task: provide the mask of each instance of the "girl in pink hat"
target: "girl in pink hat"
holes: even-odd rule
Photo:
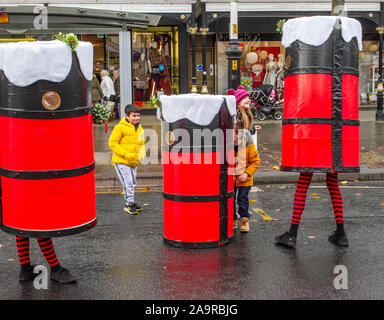
[[[234,199],[234,213],[233,228],[237,228],[236,201],[239,206],[238,214],[240,215],[240,232],[249,232],[249,215],[248,210],[249,204],[248,195],[253,183],[252,175],[256,171],[260,164],[260,159],[257,151],[257,147],[253,142],[251,135],[255,134],[256,130],[261,130],[261,126],[258,125],[252,126],[253,118],[250,108],[250,94],[243,86],[239,86],[236,91],[230,88],[227,92],[228,95],[234,95],[236,99],[237,110],[236,121],[236,128],[240,128],[244,130],[244,139],[247,149],[254,145],[254,147],[246,152],[246,163],[248,172],[245,171],[243,174],[236,176],[234,192],[235,192]],[[236,139],[237,133],[235,133],[235,152],[238,153],[238,148]]]
[[[252,124],[253,120],[253,116],[250,108],[251,108],[250,104],[251,102],[250,97],[250,93],[242,86],[240,86],[236,89],[238,90],[230,89],[227,90],[227,95],[234,95],[236,99],[237,110],[237,114],[236,118],[237,122],[241,122],[243,128],[249,130],[252,135],[255,134],[256,130],[261,130],[261,126],[257,125],[253,126]]]

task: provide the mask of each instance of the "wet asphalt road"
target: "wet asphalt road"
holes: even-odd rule
[[[78,284],[66,285],[49,282],[48,289],[36,290],[31,282],[20,284],[18,280],[18,261],[14,237],[3,232],[0,233],[0,299],[147,299],[151,300],[186,299],[234,299],[384,299],[384,253],[383,249],[384,229],[384,182],[355,182],[344,185],[341,190],[344,199],[345,225],[350,243],[350,248],[339,248],[327,241],[328,236],[335,227],[329,196],[324,184],[315,184],[311,186],[299,233],[297,249],[293,250],[275,245],[273,240],[274,236],[283,232],[288,228],[292,209],[293,185],[264,185],[250,193],[252,217],[250,234],[241,234],[236,229],[233,242],[225,248],[201,249],[181,249],[165,245],[162,240],[162,196],[160,192],[143,192],[136,195],[137,202],[145,206],[142,214],[138,216],[129,216],[122,211],[122,196],[118,194],[97,194],[98,225],[93,229],[78,235],[53,239],[61,265],[70,269],[78,278]],[[334,269],[336,265],[345,265],[348,271],[348,289],[335,290],[333,283],[335,278]],[[47,265],[36,243],[33,239],[31,245],[32,263]],[[252,209],[261,208],[271,217],[279,219],[278,221],[264,221],[262,216]]]

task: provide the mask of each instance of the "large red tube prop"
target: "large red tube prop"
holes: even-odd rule
[[[202,248],[222,246],[228,244],[233,235],[233,193],[234,189],[233,170],[233,135],[227,133],[227,129],[233,129],[233,121],[223,99],[223,104],[210,124],[202,126],[195,123],[186,118],[171,122],[163,121],[163,193],[164,242],[170,245],[187,248]],[[214,138],[207,144],[206,140],[194,137],[193,130],[205,130],[211,138],[210,133],[219,133],[220,137]],[[185,133],[182,138],[177,135],[180,130]]]
[[[286,65],[287,69],[285,75],[281,170],[286,171],[317,172],[359,172],[359,136],[358,91],[358,41],[355,36],[347,43],[343,38],[339,21],[335,20],[336,24],[326,41],[319,45],[307,44],[299,38],[290,44],[286,49]]]
[[[0,118],[0,171],[2,212],[1,213],[1,229],[11,234],[28,237],[56,237],[79,233],[96,225],[94,164],[90,84],[83,76],[75,53],[73,53],[71,70],[65,80],[59,83],[45,80],[39,80],[32,84],[24,87],[16,86],[9,81],[3,71],[0,80],[1,91]]]

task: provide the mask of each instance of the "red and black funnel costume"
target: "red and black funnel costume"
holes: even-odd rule
[[[0,192],[1,197],[0,226],[2,230],[16,236],[19,256],[21,266],[30,266],[29,253],[29,238],[36,238],[51,267],[58,267],[58,261],[50,238],[76,234],[96,226],[96,219],[93,138],[92,129],[91,81],[86,80],[80,67],[77,55],[73,51],[71,69],[63,82],[54,82],[46,80],[38,80],[27,86],[18,86],[9,81],[4,71],[0,70]]]
[[[335,23],[328,39],[320,45],[313,45],[303,42],[299,39],[292,42],[286,49],[286,64],[284,102],[281,170],[301,172],[295,196],[292,221],[290,235],[295,238],[305,204],[306,193],[308,189],[314,172],[326,173],[327,185],[331,196],[338,229],[340,233],[344,233],[343,223],[342,200],[338,185],[338,173],[350,173],[359,172],[359,125],[358,94],[358,57],[359,45],[357,37],[353,37],[347,43],[342,36],[342,20],[335,17]]]
[[[233,171],[233,116],[227,106],[226,99],[222,98],[217,113],[209,124],[205,125],[198,124],[185,117],[175,121],[169,122],[163,118],[163,145],[162,149],[163,157],[163,202],[164,234],[163,238],[165,243],[173,246],[187,248],[203,248],[223,246],[229,243],[233,235],[233,198],[234,194]],[[194,134],[194,130],[210,132],[219,131],[222,135],[216,136],[210,141]],[[174,96],[174,107],[178,108],[177,102],[185,96],[189,99],[188,95]],[[184,132],[185,136],[178,136],[179,129]],[[180,157],[180,163],[173,161],[174,157]],[[195,99],[199,99],[199,95],[193,95]]]
[[[55,237],[79,233],[93,227],[96,223],[94,165],[90,83],[83,76],[79,67],[77,55],[73,52],[71,69],[66,79],[60,83],[43,80],[39,80],[25,87],[19,87],[9,82],[5,74],[0,70],[0,165],[2,200],[1,230],[18,236],[37,237]],[[60,106],[54,110],[49,110],[43,107],[42,98],[46,92],[56,92],[61,98]]]

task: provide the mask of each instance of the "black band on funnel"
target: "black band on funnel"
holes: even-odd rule
[[[332,125],[334,122],[334,120],[329,118],[286,118],[282,120],[282,124],[284,125],[295,124],[327,124]],[[342,125],[355,126],[360,126],[360,122],[359,120],[347,119],[342,119]]]
[[[220,126],[223,131],[223,136],[224,140],[223,142],[224,150],[223,148],[224,162],[220,166],[220,184],[219,188],[221,197],[220,200],[220,245],[223,246],[229,244],[228,233],[228,190],[228,155],[227,157],[228,150],[227,141],[227,137],[226,133],[227,129],[233,129],[232,119],[230,115],[226,101],[226,99],[223,99],[224,101],[223,105],[220,110]]]
[[[344,42],[341,33],[341,20],[337,19],[333,32],[333,43],[332,88],[332,116],[333,120],[332,125],[332,145],[333,167],[333,172],[340,172],[343,165],[342,162],[342,109],[343,105],[342,92],[342,73],[344,49]]]
[[[163,192],[162,194],[164,199],[173,201],[184,202],[215,202],[220,201],[223,196],[219,195],[192,195],[172,194]],[[228,198],[232,198],[234,196],[234,192],[230,192],[226,194],[227,199]]]
[[[92,107],[80,107],[73,109],[69,110],[47,111],[40,111],[20,110],[10,109],[4,108],[0,109],[0,116],[12,117],[13,118],[36,119],[61,119],[77,117],[88,115],[92,113]]]
[[[43,238],[60,237],[72,235],[84,232],[96,226],[97,222],[97,217],[95,219],[83,225],[65,229],[57,230],[27,230],[19,229],[2,224],[0,226],[3,231],[10,234],[17,236],[32,238]]]
[[[281,166],[280,170],[282,171],[289,172],[306,172],[323,173],[332,172],[332,168],[330,167],[301,167],[285,166]],[[351,167],[343,166],[339,173],[357,173],[360,171],[360,167]]]
[[[58,170],[36,171],[23,171],[11,170],[0,168],[0,175],[5,177],[17,179],[27,179],[29,180],[48,179],[65,178],[78,176],[86,174],[94,170],[95,168],[95,162],[87,166],[73,169]]]
[[[186,242],[171,240],[164,237],[163,238],[163,242],[168,245],[170,245],[176,247],[187,249],[199,249],[212,248],[220,246],[220,245],[219,241],[205,242]],[[228,243],[232,242],[233,236],[228,239]]]

